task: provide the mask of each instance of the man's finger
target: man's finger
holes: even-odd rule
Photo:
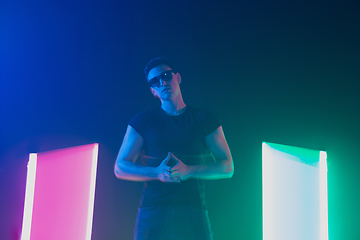
[[[180,180],[181,180],[179,176],[178,175],[170,179],[174,182],[180,182]]]
[[[175,160],[180,161],[182,161],[178,158],[172,153],[172,156]]]
[[[167,165],[167,164],[171,157],[170,158],[170,154],[169,152],[166,158],[162,160],[161,164],[163,165]]]
[[[172,156],[171,152],[168,152],[168,154],[166,158],[165,158],[163,162],[167,164],[171,158]]]
[[[165,182],[167,182],[171,181],[171,178],[169,174],[164,174],[163,178]]]

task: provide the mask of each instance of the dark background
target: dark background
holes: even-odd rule
[[[215,240],[240,239],[262,240],[262,204],[261,143],[265,141],[328,151],[329,240],[360,239],[358,216],[360,212],[359,163],[359,105],[360,23],[359,4],[355,1],[320,1],[316,0],[292,1],[177,1],[17,1],[3,0],[0,4],[0,75],[0,158],[0,239],[18,240],[21,230],[28,154],[95,142],[100,144],[92,239],[97,240],[130,239],[143,184],[117,180],[113,173],[113,165],[129,120],[138,112],[158,106],[159,102],[152,96],[144,79],[143,68],[149,59],[164,55],[173,62],[182,76],[182,90],[185,102],[190,105],[211,110],[221,120],[234,159],[235,173],[232,179],[207,182],[207,199]]]

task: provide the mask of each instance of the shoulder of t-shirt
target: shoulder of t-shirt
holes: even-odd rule
[[[209,118],[216,118],[217,120],[217,116],[211,111],[206,109],[198,108],[190,106],[186,107],[194,114],[198,116],[198,117],[202,119]]]
[[[133,128],[141,135],[143,135],[143,131],[144,133],[146,123],[151,122],[151,118],[155,116],[153,115],[160,112],[160,108],[154,108],[156,109],[146,110],[141,112],[137,114],[129,121],[128,125],[129,125]]]
[[[217,117],[211,111],[204,109],[202,109],[190,107],[189,109],[196,117],[199,121],[203,123],[206,130],[207,134],[209,134],[216,130],[217,128],[221,126],[221,123]]]
[[[158,113],[160,109],[159,107],[157,108],[156,108],[149,110],[145,110],[141,112],[140,112],[133,117],[130,121],[134,119],[139,119],[137,118],[143,119],[148,117],[154,115],[154,113]]]

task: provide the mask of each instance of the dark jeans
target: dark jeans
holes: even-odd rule
[[[187,206],[181,206],[179,207],[151,207],[139,208],[134,229],[134,240],[211,240],[213,239],[207,210],[203,209],[198,209]]]

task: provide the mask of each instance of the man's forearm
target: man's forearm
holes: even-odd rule
[[[157,175],[156,168],[154,167],[150,167],[144,166],[128,161],[122,160],[124,161],[117,161],[114,168],[114,172],[117,178],[125,180],[134,181],[148,181],[157,180]]]
[[[202,165],[193,165],[188,166],[189,168],[189,177],[192,178],[202,179],[209,180],[219,179],[226,178],[230,178],[233,176],[234,170],[232,163],[228,163],[225,159],[224,161],[218,161],[214,163],[210,163]]]

